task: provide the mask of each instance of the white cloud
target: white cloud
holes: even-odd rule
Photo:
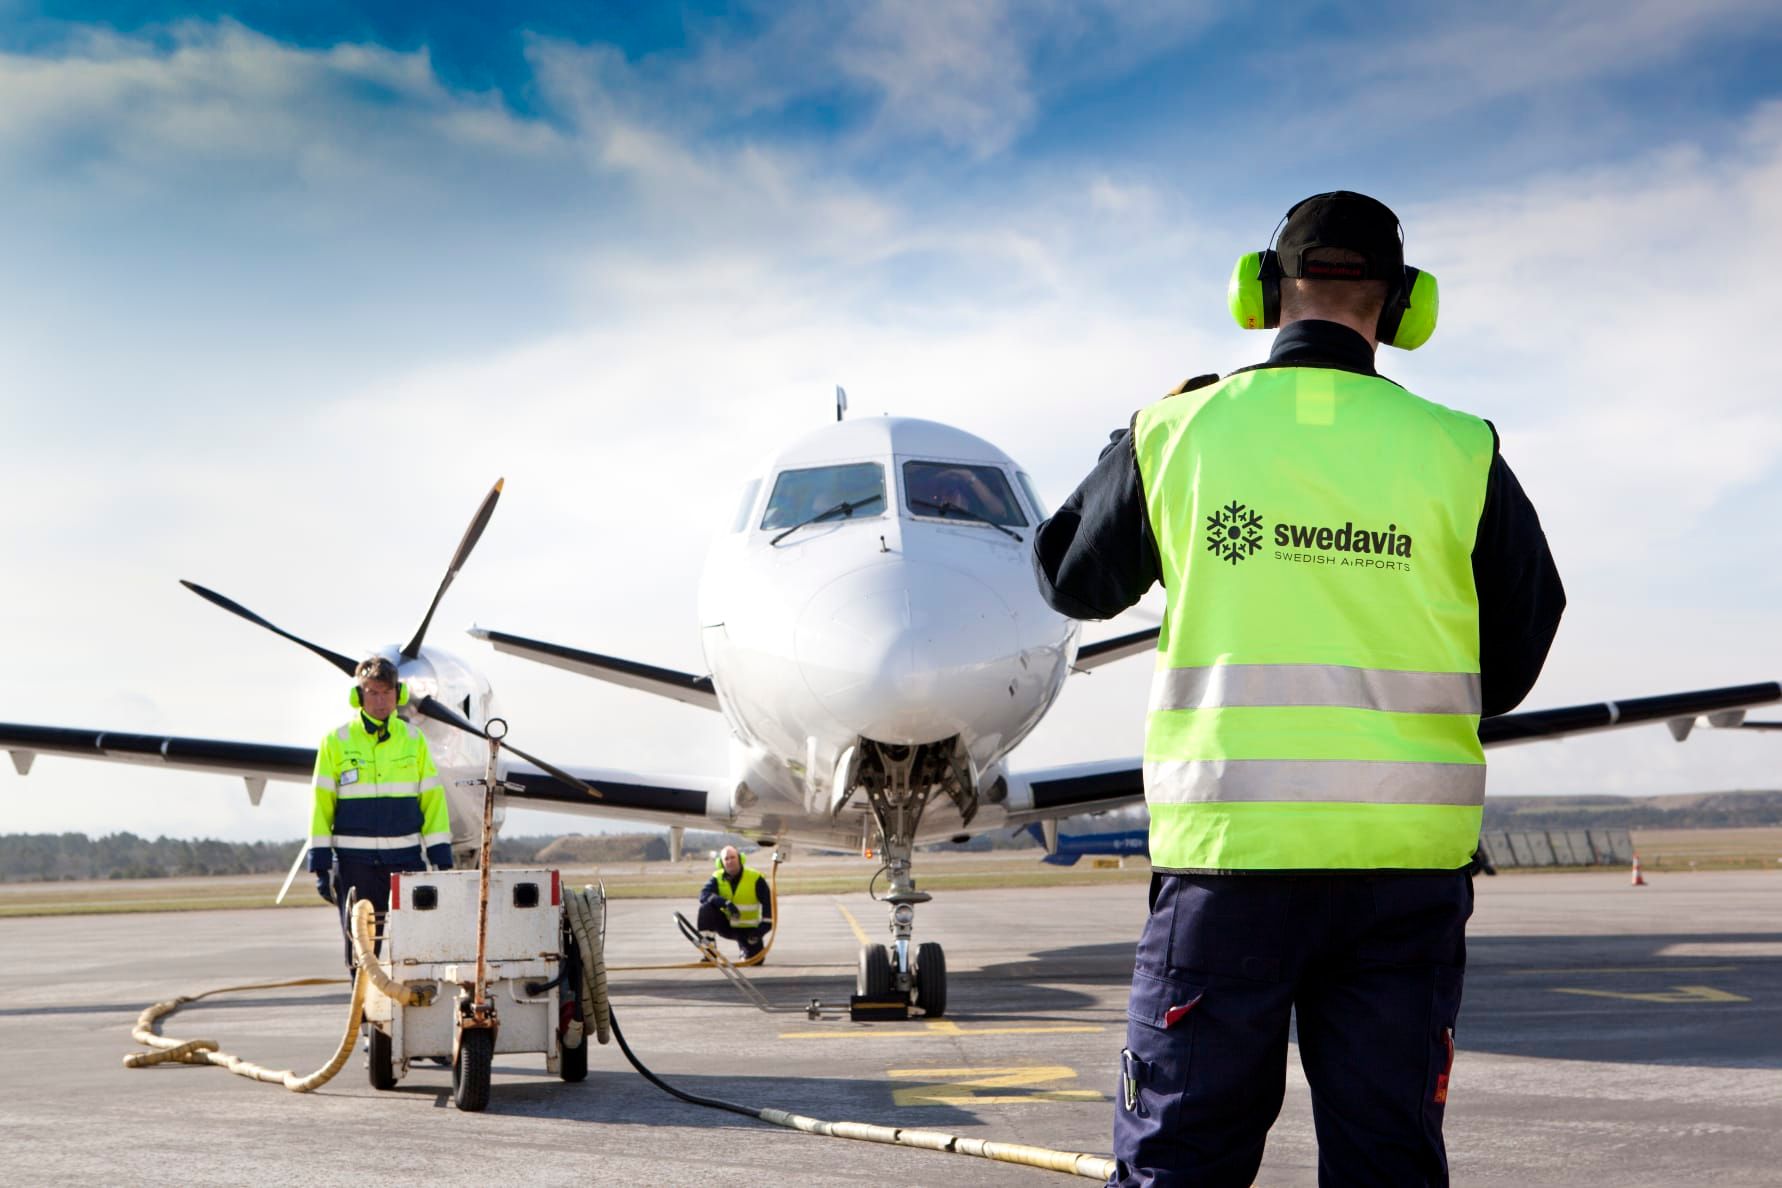
[[[442,609],[434,639],[487,667],[526,747],[554,758],[652,769],[721,766],[724,735],[713,717],[497,656],[456,634],[471,621],[689,670],[701,667],[691,594],[704,541],[745,475],[773,445],[826,419],[831,384],[846,384],[857,416],[887,411],[946,419],[1000,443],[1058,500],[1091,463],[1106,431],[1184,375],[1253,362],[1267,342],[1222,323],[1222,282],[1237,245],[1212,232],[1249,194],[1188,195],[1150,162],[1100,157],[1083,166],[1011,167],[996,190],[933,197],[881,157],[890,184],[862,182],[847,155],[791,137],[712,135],[669,101],[693,75],[766,102],[723,45],[681,67],[544,42],[531,49],[551,121],[516,118],[492,98],[443,88],[425,55],[369,49],[296,50],[229,26],[188,29],[170,53],[116,38],[50,63],[0,58],[0,176],[16,187],[64,187],[79,208],[125,211],[145,192],[225,213],[258,160],[293,217],[352,230],[313,237],[305,287],[267,279],[264,340],[195,335],[164,356],[140,329],[235,325],[237,296],[175,284],[235,249],[194,233],[130,241],[169,284],[126,309],[76,299],[45,317],[28,398],[9,389],[0,461],[33,509],[0,524],[0,548],[27,579],[0,585],[0,718],[305,743],[338,716],[338,680],[320,662],[192,598],[173,579],[201,580],[318,642],[349,652],[407,637],[475,501],[498,473],[509,487],[489,533]],[[1537,704],[1758,679],[1782,667],[1761,618],[1730,614],[1722,589],[1673,584],[1662,610],[1624,577],[1701,547],[1737,556],[1715,516],[1737,493],[1778,487],[1765,336],[1779,309],[1756,262],[1775,256],[1782,122],[1771,108],[1754,114],[1730,152],[1712,138],[1405,211],[1414,260],[1439,272],[1448,296],[1442,329],[1426,352],[1382,361],[1416,390],[1493,417],[1545,516],[1575,600]],[[299,793],[270,825],[226,781],[45,760],[19,793],[11,825],[291,835],[301,831]],[[1677,748],[1658,733],[1507,756],[1497,790],[1675,789],[1761,779],[1758,747]],[[1004,152],[1043,111],[1034,75],[1011,91],[973,90],[986,60],[949,57],[889,25],[875,36],[887,94],[928,72],[941,96],[886,100],[875,137],[933,137],[946,104],[966,104],[967,152]],[[1132,752],[1142,729],[1143,664],[1078,679],[1022,758],[1034,764]],[[450,277],[377,267],[373,330],[344,352],[318,325],[362,259],[390,249],[513,261],[511,272],[463,265]],[[426,341],[375,332],[404,308],[429,316],[445,288],[479,313]],[[356,181],[426,201],[352,204]],[[86,224],[52,213],[40,229],[78,243]],[[0,306],[31,309],[31,291],[0,276]],[[501,318],[551,294],[549,321]],[[111,404],[87,400],[76,380],[117,389]],[[87,265],[98,288],[117,283],[100,258]],[[188,391],[216,395],[191,416]]]

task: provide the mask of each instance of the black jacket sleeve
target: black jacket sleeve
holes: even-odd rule
[[[1039,526],[1034,538],[1032,561],[1042,594],[1055,611],[1078,620],[1111,619],[1136,603],[1162,575],[1130,429],[1115,432],[1095,467],[1055,514]]]
[[[718,890],[716,875],[706,882],[699,894],[698,903],[703,904],[710,902],[721,905],[724,901]]]
[[[1471,557],[1480,618],[1480,654],[1483,715],[1487,717],[1510,712],[1524,699],[1540,674],[1567,601],[1562,584],[1535,509],[1501,455],[1494,452],[1485,501]]]

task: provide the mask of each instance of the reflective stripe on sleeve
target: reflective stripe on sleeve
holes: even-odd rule
[[[450,844],[453,835],[449,832],[442,833],[429,833],[422,835],[422,844],[429,847],[441,844]]]
[[[1479,806],[1484,802],[1486,769],[1483,764],[1409,763],[1334,760],[1216,760],[1184,761],[1158,760],[1143,765],[1146,801],[1161,804],[1229,802],[1318,802]]]
[[[323,835],[319,836],[312,836],[309,840],[309,845],[311,849],[324,849],[331,848],[333,844],[333,837],[330,835]]]
[[[1150,709],[1156,711],[1243,706],[1324,706],[1357,708],[1404,713],[1476,715],[1483,709],[1479,674],[1391,670],[1332,665],[1220,665],[1158,669],[1153,678]]]

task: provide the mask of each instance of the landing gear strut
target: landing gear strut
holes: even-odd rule
[[[889,945],[865,945],[860,952],[857,992],[860,996],[902,996],[931,1019],[943,1016],[947,1001],[945,958],[938,942],[913,943],[915,905],[931,901],[932,896],[916,889],[910,867],[915,833],[930,796],[941,787],[960,782],[947,779],[953,765],[949,752],[934,748],[871,743],[871,760],[859,772],[877,828],[889,883],[887,892],[877,898],[891,905]]]

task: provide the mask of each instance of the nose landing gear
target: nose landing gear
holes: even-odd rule
[[[946,1012],[946,965],[941,945],[935,942],[913,943],[915,905],[932,900],[930,895],[915,889],[907,857],[890,860],[891,890],[882,899],[892,905],[889,927],[893,939],[890,945],[868,943],[860,949],[856,987],[859,999],[902,1006],[906,1014],[911,1005],[930,1018],[938,1018]]]

